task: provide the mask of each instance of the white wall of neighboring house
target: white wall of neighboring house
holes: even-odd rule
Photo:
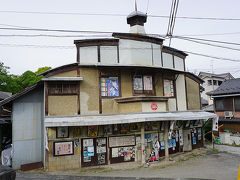
[[[211,77],[205,77],[203,78],[204,82],[202,85],[205,90],[203,91],[201,95],[203,99],[207,100],[209,105],[214,103],[213,102],[213,101],[210,96],[209,97],[206,93],[217,89],[219,86],[219,81],[223,81],[222,82],[226,79],[223,78]],[[209,81],[213,82],[211,83],[213,84],[209,84]],[[214,83],[216,80],[216,85],[214,85],[213,81]]]

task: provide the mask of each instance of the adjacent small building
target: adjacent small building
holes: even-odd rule
[[[207,105],[209,105],[213,104],[213,101],[210,96],[207,95],[208,92],[216,90],[223,82],[230,79],[234,79],[234,78],[230,73],[216,74],[204,72],[200,72],[198,76],[205,81],[204,82],[202,85],[203,89],[203,91],[201,93],[203,107],[204,106],[207,104],[205,104],[206,100],[208,103]]]
[[[237,79],[233,79],[225,81],[215,90],[206,94],[210,95],[214,100],[214,111],[219,118],[219,134],[221,139],[221,143],[231,144],[235,144],[240,145],[240,80],[239,78]]]
[[[64,65],[40,74],[45,77],[38,83],[11,97],[0,102],[1,106],[12,106],[13,134],[13,167],[18,168],[27,163],[42,162],[45,168],[52,170],[69,169],[122,163],[135,162],[142,164],[149,162],[158,161],[161,157],[168,159],[170,154],[180,152],[189,151],[203,146],[203,121],[217,118],[216,114],[201,111],[200,85],[204,80],[186,71],[185,66],[186,53],[170,47],[163,45],[163,39],[145,34],[144,24],[147,20],[147,15],[134,10],[127,18],[127,22],[130,26],[130,33],[112,33],[112,37],[93,39],[83,39],[74,41],[77,51],[77,58],[76,63]]]

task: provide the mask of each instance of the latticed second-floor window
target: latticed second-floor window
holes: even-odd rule
[[[153,80],[152,75],[135,75],[133,78],[133,89],[135,94],[152,94],[154,93],[153,88]]]
[[[120,93],[119,92],[119,81],[118,77],[101,77],[101,96],[104,97],[118,97]]]
[[[78,93],[78,88],[79,90],[78,83],[74,82],[52,82],[48,84],[48,94],[51,95],[73,95]]]

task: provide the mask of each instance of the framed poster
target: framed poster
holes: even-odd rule
[[[98,126],[88,126],[88,135],[89,137],[93,137],[97,136],[98,128]]]
[[[67,127],[57,127],[56,132],[56,137],[59,138],[68,138],[69,136],[69,128]]]
[[[56,156],[72,155],[74,154],[74,141],[56,141],[54,142],[53,143],[53,155]]]
[[[109,137],[109,147],[114,147],[129,146],[135,146],[136,142],[135,141],[135,136],[115,136],[113,137]]]

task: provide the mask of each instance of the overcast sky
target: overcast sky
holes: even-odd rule
[[[60,29],[84,31],[129,32],[129,26],[126,22],[126,17],[129,14],[134,10],[134,0],[34,0],[8,0],[6,1],[2,0],[0,8],[0,28],[11,28],[18,26],[31,28]],[[88,33],[52,32],[6,30],[0,29],[0,59],[5,65],[11,67],[10,72],[14,74],[20,74],[27,70],[35,71],[40,67],[47,66],[56,67],[62,65],[76,62],[76,49],[71,47],[67,48],[54,48],[50,46],[74,46],[73,39],[80,39],[82,35],[92,36]],[[212,68],[215,73],[231,72],[236,77],[240,77],[240,54],[239,50],[231,50],[222,48],[218,48],[178,39],[173,39],[171,46],[180,50],[239,60],[239,62],[213,59],[189,54],[186,60],[187,69],[192,72],[197,72],[201,71],[212,72]],[[175,23],[174,35],[187,35],[192,37],[222,41],[240,43],[240,21],[223,21],[182,19],[178,18]],[[198,17],[235,18],[240,18],[239,8],[240,6],[240,1],[236,0],[203,0],[199,1],[193,0],[179,0],[179,6],[177,16]],[[171,0],[148,0],[137,0],[139,10],[150,15],[170,16]],[[166,18],[149,17],[145,26],[146,32],[150,34],[161,34],[165,35],[167,31],[168,19]],[[21,12],[44,12],[67,13],[98,14],[120,14],[125,16],[105,16],[58,14],[20,13]],[[2,36],[5,35],[41,35],[53,35],[64,36],[75,35],[80,37],[30,37]],[[240,49],[239,45],[218,44],[218,45],[232,47],[230,48]],[[37,47],[27,46],[17,46],[20,45],[42,45]],[[168,39],[163,43],[168,46]],[[215,35],[226,33],[225,35]],[[204,36],[195,36],[204,34]],[[214,35],[205,35],[207,34],[216,34]]]

